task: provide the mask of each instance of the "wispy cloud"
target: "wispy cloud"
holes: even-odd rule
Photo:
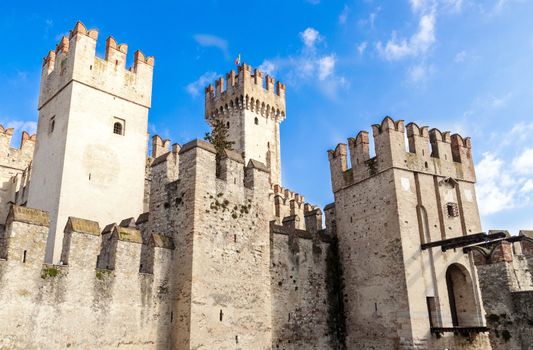
[[[318,30],[310,27],[299,33],[302,44],[302,48],[299,54],[286,57],[280,57],[267,59],[263,61],[259,68],[269,74],[282,71],[288,82],[294,86],[316,82],[318,80],[322,84],[313,84],[326,96],[330,98],[335,98],[340,87],[344,87],[349,85],[347,79],[336,74],[337,58],[334,52],[322,53],[317,44],[325,40]]]
[[[266,60],[257,68],[262,71],[266,74],[270,75],[274,74],[277,69],[277,66],[272,62],[268,60]]]
[[[525,3],[525,0],[493,0],[491,1],[487,1],[479,4],[478,6],[481,13],[486,16],[489,17],[497,16],[513,3]]]
[[[457,53],[454,58],[454,62],[457,63],[463,63],[465,60],[467,56],[467,52],[464,50]]]
[[[14,130],[12,141],[12,147],[18,147],[20,138],[20,136],[24,130],[31,135],[36,133],[37,127],[37,122],[33,121],[13,119],[9,117],[5,116],[0,116],[0,123],[5,129],[13,128]]]
[[[510,131],[506,130],[497,132],[493,137],[503,141],[498,144],[498,148],[492,151],[483,153],[481,161],[476,164],[477,184],[477,192],[479,200],[480,213],[487,219],[492,215],[518,208],[525,207],[533,203],[533,149],[530,145],[528,136],[533,129],[533,124],[517,123]],[[512,141],[504,142],[510,137]]]
[[[331,76],[335,68],[336,60],[334,55],[329,55],[327,56],[321,57],[318,61],[318,74],[319,80],[321,80],[322,81]]]
[[[314,49],[316,44],[322,40],[322,38],[319,33],[316,29],[309,27],[302,32],[300,34],[301,39],[306,47],[310,49]]]
[[[421,64],[416,64],[412,66],[408,69],[408,75],[409,81],[413,83],[417,83],[426,81],[433,71],[433,67],[434,66],[423,63],[419,63]]]
[[[228,45],[228,41],[218,36],[209,34],[196,34],[193,38],[200,46],[205,47],[211,47],[218,48],[223,53],[226,58],[229,58]]]
[[[436,40],[435,34],[436,14],[434,10],[421,16],[419,20],[417,32],[412,35],[409,39],[403,38],[398,38],[396,32],[393,32],[392,37],[385,45],[380,41],[375,45],[381,57],[390,61],[399,60],[408,57],[416,57],[424,54],[435,44]],[[415,5],[419,7],[423,5]]]
[[[520,174],[527,175],[532,175],[533,177],[533,148],[529,148],[525,150],[518,157],[513,160],[513,166],[515,171]]]
[[[489,100],[491,108],[501,108],[507,105],[513,94],[509,92],[501,96],[492,96],[494,95],[489,96]]]
[[[374,29],[374,25],[377,17],[378,15],[381,11],[381,6],[377,6],[379,7],[376,7],[374,11],[373,11],[365,18],[359,20],[358,23],[361,26],[367,26],[371,28],[369,29]]]
[[[345,5],[338,18],[339,23],[341,24],[345,24],[347,20],[349,13],[350,10],[348,6],[346,5]]]
[[[359,55],[363,55],[367,48],[368,47],[368,43],[365,41],[364,41],[357,45],[357,50],[359,54]]]
[[[220,76],[218,73],[214,72],[207,72],[203,74],[198,78],[198,79],[188,84],[186,87],[187,92],[193,97],[197,97],[201,95],[203,89],[208,85],[213,82],[216,78]]]
[[[504,161],[492,153],[488,152],[483,154],[482,160],[477,164],[476,169],[478,183],[477,186],[477,193],[479,198],[478,202],[481,215],[489,215],[514,207],[514,198],[519,187],[516,183],[511,174],[505,172]]]
[[[459,13],[462,11],[463,5],[463,0],[442,0],[443,6],[445,9],[450,10],[454,12]]]

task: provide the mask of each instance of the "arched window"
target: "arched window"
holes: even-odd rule
[[[113,128],[113,133],[120,135],[123,135],[123,127],[121,123],[119,122],[115,122]]]
[[[230,126],[229,120],[226,124],[226,127],[229,128]]]
[[[255,125],[258,125],[259,121],[257,117],[255,117],[254,121]]]

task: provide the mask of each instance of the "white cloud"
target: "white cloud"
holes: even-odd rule
[[[410,6],[411,6],[411,10],[415,13],[426,11],[436,3],[432,0],[409,0]]]
[[[484,15],[490,17],[499,15],[505,8],[509,6],[513,3],[525,3],[525,0],[495,0],[491,1],[486,1],[478,5],[480,12]]]
[[[462,11],[463,1],[464,0],[442,0],[444,7],[453,11],[457,13],[459,13]]]
[[[220,49],[226,57],[229,57],[228,48],[228,44],[227,40],[224,39],[215,35],[207,34],[197,34],[193,36],[194,40],[201,46],[206,47],[214,47]]]
[[[33,121],[21,120],[13,120],[6,116],[0,116],[0,125],[7,129],[12,128],[14,129],[12,140],[11,147],[19,147],[20,136],[24,130],[31,135],[35,134],[37,129],[37,122]]]
[[[516,171],[521,174],[528,175],[533,175],[533,148],[529,148],[525,150],[518,156],[518,157],[513,160],[513,166]]]
[[[408,76],[410,81],[415,83],[419,82],[426,81],[433,70],[432,66],[421,63],[422,64],[417,64],[409,68],[408,72]]]
[[[493,108],[500,108],[506,106],[508,102],[512,95],[511,93],[508,93],[502,96],[490,96],[489,99],[490,106]]]
[[[483,154],[483,158],[476,166],[476,173],[478,182],[477,187],[477,192],[479,199],[478,203],[481,214],[486,216],[512,209],[526,206],[533,202],[533,148],[529,148],[524,150],[516,157],[510,161],[504,160],[508,157],[500,157],[493,153],[489,152]]]
[[[193,82],[189,83],[186,87],[187,92],[193,97],[196,97],[200,95],[202,90],[203,89],[208,85],[213,82],[216,78],[220,76],[218,73],[212,72],[207,72],[203,74],[198,78],[198,79]]]
[[[271,61],[269,60],[264,60],[262,64],[257,68],[265,73],[265,74],[272,75],[277,69],[276,65]]]
[[[34,121],[11,120],[10,120],[9,120],[4,124],[3,124],[5,128],[14,128],[16,132],[20,132],[25,131],[29,133],[30,135],[36,133],[37,127],[37,123]]]
[[[313,49],[317,43],[321,40],[321,38],[320,34],[316,29],[309,27],[299,34],[305,46],[309,48]]]
[[[349,7],[346,5],[345,5],[338,19],[340,24],[344,24],[346,23],[349,12]]]
[[[376,21],[377,16],[381,10],[381,6],[377,6],[375,10],[368,15],[368,18],[362,19],[361,18],[358,22],[359,25],[364,26],[368,25],[371,29],[374,29],[375,19]]]
[[[457,63],[463,63],[465,60],[467,56],[467,52],[464,50],[460,52],[459,52],[455,55],[454,62]]]
[[[398,39],[396,33],[394,32],[391,39],[384,45],[379,41],[376,46],[380,55],[385,59],[390,61],[402,59],[406,57],[413,56],[413,57],[425,54],[434,44],[436,41],[435,33],[436,15],[435,10],[429,13],[421,16],[419,22],[417,32],[412,35],[409,39]]]
[[[325,56],[319,59],[318,62],[318,76],[320,81],[324,80],[330,76],[331,76],[334,70],[336,61],[335,57],[332,55],[328,55],[330,56]]]
[[[528,193],[533,191],[533,181],[532,179],[528,179],[524,184],[521,189],[520,192],[524,193]]]
[[[514,207],[514,199],[516,190],[507,176],[504,172],[504,162],[491,153],[483,153],[483,159],[476,165],[476,171],[478,183],[477,186],[478,202],[481,215],[487,215],[496,213]]]
[[[273,72],[282,72],[287,83],[293,86],[311,84],[319,80],[321,84],[313,84],[317,88],[325,95],[330,98],[335,98],[339,88],[349,86],[349,83],[346,78],[336,74],[337,59],[334,52],[323,53],[316,45],[319,41],[325,40],[318,31],[312,28],[308,28],[299,34],[303,44],[301,51],[298,55],[268,59],[262,62],[260,69],[268,73]]]
[[[357,46],[357,50],[359,54],[359,55],[363,55],[368,46],[368,44],[365,40],[364,42],[362,42]]]

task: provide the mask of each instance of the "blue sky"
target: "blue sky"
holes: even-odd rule
[[[98,51],[102,55],[108,34],[129,45],[130,57],[136,48],[156,57],[150,130],[181,144],[202,136],[208,128],[203,119],[203,86],[233,68],[233,61],[240,52],[244,61],[268,71],[287,84],[287,118],[281,128],[283,178],[284,185],[306,196],[307,200],[322,206],[332,201],[326,151],[388,115],[472,137],[478,178],[478,195],[484,229],[503,228],[516,232],[520,228],[533,228],[533,134],[533,32],[531,28],[533,2],[524,0],[466,0],[334,1],[318,0],[222,1],[210,0],[190,2],[164,1],[140,2],[96,1],[89,2],[2,1],[0,5],[0,28],[2,35],[0,54],[0,123],[22,129],[35,129],[39,79],[42,58],[78,20],[100,31]]]

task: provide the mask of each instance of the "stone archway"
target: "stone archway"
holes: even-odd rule
[[[462,264],[454,263],[447,268],[446,274],[446,278],[450,308],[452,319],[453,327],[466,327],[479,326],[477,314],[477,307],[472,280],[469,272]]]

